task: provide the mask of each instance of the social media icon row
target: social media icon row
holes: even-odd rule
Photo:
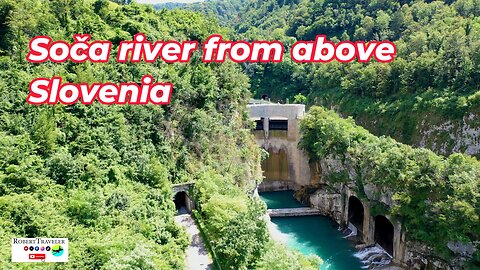
[[[50,251],[51,249],[51,247],[49,246],[43,247],[45,246],[24,246],[24,251]]]

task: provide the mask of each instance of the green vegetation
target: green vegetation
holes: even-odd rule
[[[200,2],[189,4],[184,6],[184,8],[191,10],[200,12],[209,16],[212,18],[217,18],[220,25],[233,27],[242,21],[241,13],[237,12],[242,6],[249,2],[246,0],[231,0],[229,1],[208,1]]]
[[[453,154],[447,158],[441,157],[426,149],[416,149],[386,137],[376,137],[363,128],[356,125],[352,119],[342,119],[335,112],[314,106],[310,110],[307,116],[301,121],[301,128],[303,135],[300,143],[312,159],[317,161],[327,157],[337,158],[355,170],[357,174],[355,179],[343,178],[343,182],[354,182],[359,189],[363,190],[365,184],[375,184],[377,188],[383,192],[388,191],[393,192],[394,207],[387,209],[380,205],[373,211],[388,214],[400,221],[407,231],[407,237],[427,244],[445,255],[447,251],[446,245],[448,241],[474,242],[480,240],[480,162],[474,158],[460,154]]]
[[[473,1],[460,0],[444,2],[436,1],[428,3],[421,1],[341,1],[257,1],[253,0],[244,6],[242,23],[235,28],[239,34],[248,38],[259,38],[257,32],[261,30],[261,36],[268,38],[276,38],[279,33],[296,39],[311,40],[318,34],[324,34],[333,40],[390,40],[395,42],[398,50],[398,55],[395,61],[387,65],[372,62],[367,64],[353,63],[347,65],[335,63],[324,65],[312,64],[289,68],[291,78],[304,77],[299,79],[308,89],[292,87],[278,91],[257,85],[260,89],[280,98],[293,97],[300,89],[314,96],[320,96],[327,90],[341,90],[343,96],[347,94],[355,97],[382,98],[403,98],[407,96],[427,94],[433,90],[445,90],[445,93],[436,93],[447,100],[438,99],[434,104],[425,104],[440,109],[453,109],[457,112],[456,104],[466,109],[480,101],[472,95],[478,90],[477,85],[480,79],[478,68],[480,64],[478,56],[480,24],[477,4]],[[279,79],[274,84],[285,79],[274,72],[287,68],[271,65],[272,69],[262,73],[265,81]],[[472,96],[461,102],[460,96]]]
[[[245,106],[249,98],[248,79],[235,63],[204,64],[198,51],[189,64],[169,64],[159,61],[155,63],[120,64],[113,61],[101,64],[50,63],[32,64],[25,61],[29,40],[36,35],[49,35],[55,40],[73,41],[72,34],[89,32],[93,39],[110,40],[115,50],[121,40],[130,39],[138,32],[144,32],[150,40],[203,40],[211,34],[227,32],[200,14],[187,11],[155,11],[152,7],[135,4],[123,5],[104,0],[90,1],[66,0],[0,0],[0,264],[3,269],[30,269],[33,265],[11,263],[10,242],[12,237],[67,237],[70,241],[69,263],[63,264],[34,264],[38,269],[183,269],[184,248],[189,244],[185,232],[174,223],[175,208],[172,199],[171,184],[199,180],[198,197],[201,207],[201,215],[223,264],[234,269],[260,264],[288,252],[272,244],[263,221],[264,205],[246,195],[261,177],[259,148],[253,142]],[[33,106],[25,103],[29,81],[39,77],[62,76],[67,82],[139,82],[143,74],[151,74],[156,81],[172,82],[174,86],[172,102],[169,106],[105,106],[97,103],[87,106],[76,104],[69,106]],[[290,260],[289,268],[301,268],[305,258]]]
[[[306,258],[295,251],[285,251],[283,247],[270,240],[265,220],[266,205],[258,199],[254,199],[248,195],[236,185],[234,179],[219,175],[212,171],[208,171],[201,174],[196,183],[194,190],[196,200],[199,204],[202,213],[199,217],[205,225],[207,237],[211,240],[212,248],[220,264],[228,269],[317,269],[321,261],[316,257],[310,257]]]
[[[251,76],[252,91],[257,97],[268,94],[272,101],[292,101],[298,93],[308,96],[309,103],[332,107],[344,114],[352,116],[376,134],[387,135],[408,144],[419,144],[421,138],[420,130],[425,131],[424,121],[442,124],[448,121],[455,121],[471,113],[477,115],[480,108],[480,29],[479,2],[470,0],[430,1],[397,0],[393,1],[367,1],[353,0],[345,1],[323,0],[249,0],[236,8],[237,1],[217,1],[218,5],[233,7],[226,12],[240,16],[231,22],[239,39],[280,39],[288,48],[297,40],[313,40],[317,34],[324,34],[333,41],[352,40],[391,40],[397,45],[397,57],[392,63],[386,64],[374,62],[362,63],[297,64],[291,61],[288,55],[282,64],[249,64],[245,71]],[[448,138],[441,138],[440,143],[451,143],[446,150],[450,153],[455,142]],[[204,7],[196,9],[210,14],[216,11],[204,11]],[[222,15],[221,18],[228,18],[234,15]]]
[[[208,19],[218,20],[219,25],[232,27],[240,22],[241,18],[240,14],[238,12],[247,1],[248,0],[230,0],[228,1],[208,1],[192,3],[174,3],[170,2],[157,4],[153,5],[155,9],[173,9],[178,8],[200,12],[210,17]]]
[[[250,78],[253,94],[257,97],[267,94],[273,101],[317,104],[335,109],[363,124],[374,133],[389,136],[408,144],[419,144],[424,133],[432,125],[463,123],[462,117],[477,118],[480,107],[480,21],[480,2],[468,0],[438,1],[392,1],[274,0],[253,0],[243,1],[216,1],[218,6],[230,7],[219,18],[235,18],[226,23],[235,29],[236,39],[256,40],[263,39],[283,41],[287,51],[296,40],[313,40],[317,34],[324,34],[335,43],[344,40],[391,40],[397,45],[397,57],[392,63],[386,64],[374,62],[360,63],[296,64],[286,55],[285,61],[278,64],[250,64],[244,66],[244,71]],[[334,182],[355,182],[360,195],[366,195],[363,186],[372,182],[381,190],[391,190],[396,204],[389,209],[382,204],[374,206],[373,212],[387,214],[400,220],[408,232],[407,236],[436,248],[443,257],[448,256],[447,241],[478,242],[480,234],[480,192],[479,187],[480,163],[474,158],[459,154],[441,157],[426,149],[415,149],[387,137],[377,137],[355,124],[353,119],[343,119],[333,112],[313,106],[308,117],[304,119],[302,126],[304,134],[302,145],[315,161],[331,155],[354,167],[358,177],[351,180],[346,170],[333,173],[328,177]],[[433,135],[426,144],[427,148],[442,145],[450,153],[459,138],[446,135],[438,138]],[[213,4],[209,3],[195,9],[208,14],[216,14]],[[478,128],[478,122],[468,124],[474,129]],[[478,251],[473,260],[478,264]]]

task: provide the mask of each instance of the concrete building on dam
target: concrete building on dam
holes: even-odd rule
[[[290,190],[297,189],[302,186],[306,186],[310,184],[311,177],[308,158],[304,152],[298,148],[299,138],[300,140],[299,121],[305,114],[305,105],[297,104],[285,104],[261,103],[248,105],[250,116],[256,123],[254,133],[257,144],[269,153],[269,157],[261,163],[265,179],[259,187],[259,191]]]

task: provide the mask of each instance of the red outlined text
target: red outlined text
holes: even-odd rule
[[[284,47],[282,43],[278,41],[274,41],[270,42],[266,41],[254,41],[250,43],[243,41],[239,41],[235,42],[231,41],[222,41],[222,35],[212,35],[203,43],[203,56],[202,60],[207,63],[214,62],[218,62],[220,63],[225,61],[227,56],[233,61],[238,63],[249,62],[256,62],[267,63],[269,62],[278,63],[282,61],[284,52]]]
[[[112,45],[111,41],[96,41],[89,43],[91,36],[87,34],[84,35],[76,34],[72,36],[75,40],[71,45],[64,41],[54,41],[53,43],[51,38],[47,36],[37,36],[30,40],[29,47],[30,50],[26,57],[27,61],[34,63],[40,63],[49,60],[53,62],[60,63],[69,60],[78,63],[89,61],[95,63],[108,62]]]
[[[170,103],[173,85],[169,83],[152,83],[154,79],[149,75],[143,76],[141,85],[134,83],[121,83],[118,85],[111,83],[94,83],[90,85],[85,83],[76,84],[70,83],[62,83],[62,77],[42,78],[35,79],[31,82],[29,88],[30,92],[26,99],[28,103],[35,105],[49,104],[52,105],[59,102],[66,105],[71,105],[81,100],[81,103],[87,105],[92,104],[95,99],[101,103],[106,105],[119,104],[146,104],[165,105]]]
[[[85,83],[62,83],[62,77],[42,78],[34,79],[29,86],[29,94],[26,99],[28,103],[36,105],[61,103],[67,105],[73,104],[81,100],[81,104],[91,104],[96,100],[104,105],[119,104],[169,104],[173,88],[172,83],[153,83],[153,78],[149,75],[144,75],[140,86],[135,83],[94,83],[90,85]],[[324,35],[317,35],[315,41],[297,41],[290,49],[290,55],[293,61],[301,63],[327,63],[334,60],[344,63],[355,61],[366,63],[373,59],[379,62],[386,63],[393,61],[396,54],[396,47],[391,41],[358,41],[354,42],[344,41],[335,44]],[[90,41],[90,34],[74,34],[72,44],[62,41],[53,41],[51,37],[45,36],[38,36],[31,39],[29,45],[29,51],[25,58],[32,63],[42,63],[48,61],[59,63],[65,62],[69,60],[76,63],[81,63],[89,61],[95,63],[105,63],[109,61],[112,45],[111,41]],[[278,63],[282,61],[285,51],[284,45],[279,41],[225,41],[221,35],[215,34],[208,37],[202,44],[202,61],[206,63],[221,63],[229,59],[237,63],[251,62],[270,63]],[[168,63],[186,63],[190,61],[193,54],[199,47],[198,41],[148,41],[146,35],[138,32],[130,41],[121,41],[117,48],[116,61],[120,63],[137,63],[143,61],[149,63],[160,61]]]
[[[165,62],[170,63],[178,62],[183,63],[189,62],[192,54],[198,47],[198,41],[185,41],[181,43],[174,41],[169,41],[165,42],[161,41],[151,42],[146,40],[146,36],[142,33],[137,33],[132,41],[124,41],[120,42],[116,59],[119,63],[128,62],[136,63],[142,60],[148,63],[152,63],[156,61],[160,58]]]

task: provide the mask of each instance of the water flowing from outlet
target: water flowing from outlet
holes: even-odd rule
[[[355,257],[359,258],[364,266],[365,269],[374,269],[381,268],[388,265],[392,262],[392,257],[380,246],[377,243],[376,245],[365,248],[355,253]]]

